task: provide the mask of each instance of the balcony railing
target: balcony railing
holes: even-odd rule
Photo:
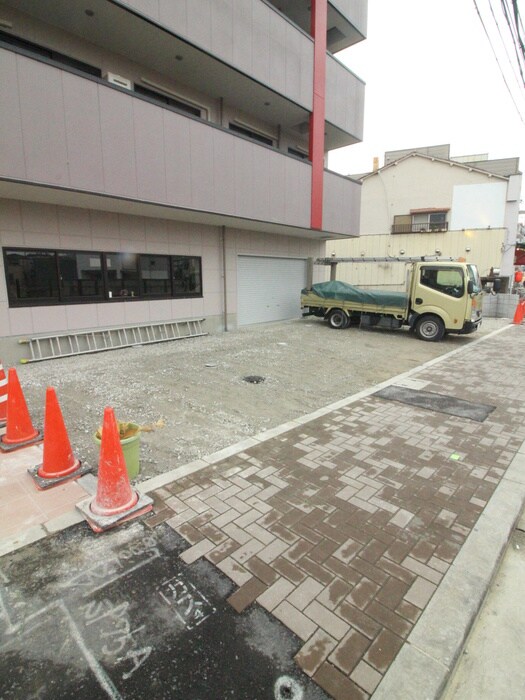
[[[415,224],[413,223],[393,224],[391,228],[391,233],[394,234],[421,233],[431,233],[444,232],[448,231],[448,222],[441,222],[437,223],[421,224],[422,223]]]

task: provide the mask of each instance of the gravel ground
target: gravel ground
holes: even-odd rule
[[[353,394],[466,344],[508,323],[510,319],[485,319],[480,330],[469,336],[448,336],[440,343],[421,342],[406,330],[359,329],[333,330],[322,320],[313,318],[247,327],[228,333],[29,364],[17,369],[34,425],[42,427],[46,386],[55,386],[75,455],[94,466],[98,463],[98,450],[92,436],[101,423],[104,406],[113,406],[118,419],[149,425],[162,421],[164,425],[141,435],[141,480],[162,473]],[[261,383],[245,382],[246,375],[264,377]]]

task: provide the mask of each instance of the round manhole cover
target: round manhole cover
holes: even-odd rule
[[[261,376],[255,375],[251,375],[243,377],[243,381],[250,383],[256,384],[261,383],[265,381],[265,378]]]

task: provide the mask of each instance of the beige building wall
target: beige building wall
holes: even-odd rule
[[[481,276],[489,276],[491,268],[501,269],[501,275],[512,275],[513,232],[509,228],[509,212],[515,198],[508,178],[480,171],[473,167],[422,155],[405,155],[397,161],[363,178],[361,193],[360,238],[327,242],[327,256],[361,258],[385,258],[432,256],[457,259],[462,258],[477,265]],[[404,288],[406,276],[406,265],[399,262],[379,260],[371,263],[340,263],[336,272],[337,279],[359,286],[398,289]],[[396,215],[407,216],[421,210],[437,210],[446,210],[447,231],[391,233]],[[506,255],[510,260],[502,270]]]
[[[440,233],[381,235],[370,235],[362,238],[328,242],[327,247],[328,256],[335,252],[337,257],[387,257],[435,255],[437,250],[441,252],[441,257],[462,258],[477,265],[481,276],[487,276],[490,270],[501,258],[501,253],[506,237],[506,229],[470,229]],[[338,263],[336,278],[352,285],[379,288],[386,288],[400,290],[404,289],[406,277],[406,265],[400,262],[379,261],[368,263]]]

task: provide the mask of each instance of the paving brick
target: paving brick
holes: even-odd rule
[[[241,565],[229,556],[216,563],[216,566],[239,586],[241,586],[248,582],[252,578],[252,574]]]
[[[241,545],[245,544],[252,539],[251,535],[242,529],[236,526],[234,523],[230,522],[222,527],[223,531],[227,533],[230,538],[236,541]]]
[[[174,529],[192,545],[196,544],[205,537],[204,533],[198,530],[189,523],[186,522],[175,528]]]
[[[315,545],[312,543],[301,539],[296,542],[288,549],[284,552],[283,556],[295,563],[300,560],[302,556],[306,555]]]
[[[436,585],[421,577],[418,577],[404,596],[404,599],[408,602],[422,609],[426,606],[436,589]]]
[[[326,659],[337,643],[338,642],[322,630],[317,630],[309,639],[294,658],[298,665],[307,675],[312,676],[317,671],[319,667]]]
[[[388,574],[378,566],[375,566],[358,557],[351,559],[350,566],[362,575],[382,586],[388,579]]]
[[[195,561],[209,552],[215,548],[215,544],[209,540],[204,539],[199,542],[183,552],[180,557],[185,563],[189,564]]]
[[[348,565],[337,559],[330,557],[323,564],[324,568],[329,572],[334,574],[345,581],[349,585],[352,587],[358,584],[361,577],[358,572],[353,569]]]
[[[298,610],[302,610],[310,604],[323,590],[325,587],[314,578],[307,578],[298,586],[293,591],[288,597],[288,601]]]
[[[350,674],[371,644],[370,639],[351,627],[346,635],[340,641],[337,647],[329,657],[329,661],[339,668],[346,675]]]
[[[418,575],[422,576],[433,583],[438,584],[442,578],[442,575],[434,569],[425,565],[410,557],[406,557],[402,563],[403,567]]]
[[[320,566],[306,556],[296,563],[301,569],[324,585],[329,585],[335,576],[324,568]]]
[[[276,582],[271,585],[268,589],[257,598],[258,603],[271,612],[275,607],[285,599],[294,588],[294,584],[283,578],[279,578]]]
[[[241,514],[236,510],[232,508],[230,508],[210,522],[216,527],[221,528],[225,525],[240,517]]]
[[[317,630],[317,625],[302,613],[295,608],[285,599],[273,609],[272,614],[276,617],[301,639],[304,641],[308,640]]]
[[[355,587],[353,587],[347,598],[350,603],[363,611],[372,600],[380,589],[380,585],[363,576]]]
[[[312,548],[308,555],[310,559],[317,562],[317,563],[321,564],[335,552],[338,548],[338,543],[330,540],[324,539],[318,544]]]
[[[301,583],[306,577],[306,573],[283,557],[281,556],[274,560],[271,564],[272,566],[280,575],[285,577],[295,584]]]
[[[262,581],[268,586],[275,582],[279,576],[275,571],[275,570],[255,556],[245,563],[244,565],[251,573]]]
[[[261,514],[256,510],[248,506],[248,511],[244,511],[243,515],[234,520],[234,524],[243,529],[260,518]],[[232,503],[232,499],[229,499],[228,503]]]
[[[288,543],[276,538],[273,542],[263,548],[258,554],[259,559],[268,564],[281,555],[289,547]]]
[[[382,625],[365,613],[347,601],[345,599],[336,610],[338,615],[352,626],[370,639],[374,639],[382,628]]]
[[[382,605],[377,600],[373,600],[367,607],[365,612],[382,626],[390,630],[394,633],[401,637],[406,638],[411,630],[411,626],[409,622],[394,612]]]
[[[382,678],[382,676],[373,668],[363,661],[361,661],[356,667],[350,676],[353,681],[371,695],[375,690]]]
[[[345,543],[338,548],[333,552],[333,556],[338,559],[345,563],[347,563],[355,557],[361,549],[362,545],[354,540],[350,538],[344,542]]]
[[[283,522],[279,522],[270,526],[271,533],[288,544],[292,544],[298,540],[297,535],[292,532],[281,523]]]
[[[243,564],[250,559],[260,551],[265,545],[259,541],[253,538],[249,540],[244,544],[239,547],[231,556],[236,561]]]
[[[370,696],[328,662],[324,662],[313,676],[314,681],[335,700],[366,700]]]
[[[403,639],[394,634],[388,630],[383,629],[369,647],[363,658],[379,672],[384,673],[390,665],[403,645]]]
[[[380,588],[380,589],[376,595],[376,599],[383,605],[391,610],[395,610],[397,606],[401,601],[411,585],[392,577]]]
[[[339,578],[335,578],[327,587],[325,587],[317,597],[318,601],[327,608],[333,611],[348,594],[352,590],[352,586],[345,581]]]
[[[239,543],[230,539],[228,539],[221,543],[212,550],[206,554],[206,559],[213,563],[217,565],[221,561],[230,555],[234,552],[239,548]]]
[[[320,626],[326,632],[339,640],[345,635],[348,630],[349,626],[344,620],[314,599],[304,610],[304,613]]]
[[[246,583],[236,590],[227,600],[234,609],[239,613],[240,613],[255,601],[257,597],[263,593],[268,587],[260,579],[253,577]]]

